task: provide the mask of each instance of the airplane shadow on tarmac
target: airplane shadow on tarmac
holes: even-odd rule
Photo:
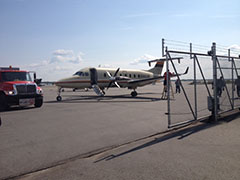
[[[176,138],[179,140],[183,139],[191,135],[210,128],[214,127],[223,123],[228,123],[237,118],[240,117],[240,112],[237,113],[232,115],[228,117],[222,119],[217,122],[213,122],[209,123],[208,121],[200,123],[200,124],[195,126],[189,127],[175,131],[176,132],[170,132],[163,136],[150,141],[139,146],[133,148],[124,152],[117,154],[112,154],[102,158],[94,162],[95,163],[97,163],[101,161],[108,161],[128,154],[157,144],[168,140],[171,139]]]
[[[43,103],[100,103],[117,102],[115,103],[124,102],[151,102],[155,101],[166,100],[156,97],[145,97],[141,95],[157,94],[159,93],[138,93],[140,94],[136,97],[132,97],[132,96],[128,94],[112,96],[105,96],[101,97],[93,95],[94,96],[89,96],[71,95],[65,95],[63,96],[63,100],[59,102],[55,100],[56,101],[46,101]]]

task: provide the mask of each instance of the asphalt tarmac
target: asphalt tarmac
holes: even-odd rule
[[[167,129],[166,104],[166,100],[161,100],[161,86],[154,86],[152,85],[137,89],[139,94],[135,99],[130,96],[131,90],[114,88],[108,91],[105,97],[99,97],[91,90],[87,92],[83,91],[78,91],[66,90],[62,94],[63,102],[56,102],[57,88],[53,86],[43,86],[44,94],[44,105],[40,108],[14,108],[5,112],[1,112],[2,121],[2,125],[0,129],[0,179],[18,176],[23,174],[52,166],[64,160],[85,154],[90,154],[96,151],[125,143],[163,131]]]
[[[56,179],[79,179],[83,180],[102,179],[147,179],[240,179],[240,173],[240,119],[238,115],[215,123],[197,123],[181,129],[163,133],[167,130],[166,101],[161,99],[162,85],[149,85],[138,90],[139,96],[135,98],[130,97],[130,91],[126,89],[110,89],[105,97],[98,98],[92,91],[85,92],[81,91],[74,92],[70,91],[63,92],[63,102],[56,102],[56,87],[44,87],[44,105],[40,108],[14,108],[9,111],[1,113],[2,123],[0,130],[0,179],[25,179],[29,180]]]

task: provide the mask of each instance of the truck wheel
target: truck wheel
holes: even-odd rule
[[[41,107],[43,103],[43,99],[37,99],[39,100],[35,100],[35,107]]]
[[[8,107],[5,96],[3,93],[0,93],[0,111],[3,111],[8,109]]]

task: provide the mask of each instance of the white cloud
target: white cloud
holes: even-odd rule
[[[158,16],[162,14],[158,12],[153,12],[151,13],[144,13],[132,14],[124,16],[124,18],[136,18],[141,17],[154,16]]]
[[[183,18],[197,16],[195,14],[191,14],[184,13],[180,14],[175,14],[171,15],[172,17]]]
[[[59,50],[55,50],[53,53],[53,55],[60,56],[70,56],[68,55],[72,56],[74,54],[72,50],[58,49]]]
[[[144,54],[144,55],[138,58],[131,62],[130,61],[130,65],[134,65],[143,64],[144,63],[145,65],[148,61],[153,60],[158,58],[156,57],[148,54]]]
[[[58,63],[67,62],[75,64],[77,64],[83,61],[82,57],[83,53],[81,53],[81,52],[77,55],[76,56],[72,50],[68,50],[60,49],[59,50],[55,50],[53,53],[53,57],[51,58],[50,63]]]
[[[239,50],[240,52],[240,45],[237,45],[235,44],[228,47],[228,49],[230,49]]]
[[[217,15],[211,16],[212,18],[219,19],[226,19],[239,18],[240,16],[239,14],[224,14],[222,15]]]
[[[43,60],[38,63],[36,63],[20,66],[22,70],[23,69],[24,69],[37,72],[39,78],[43,78],[43,81],[54,81],[62,78],[71,75],[76,71],[83,67],[82,66],[83,58],[82,59],[83,53],[79,52],[76,56],[74,52],[75,51],[69,50],[60,49],[53,52],[52,53],[51,57],[49,57],[49,60]]]
[[[240,54],[240,45],[235,44],[230,46],[226,49],[230,49],[231,56],[239,56]]]

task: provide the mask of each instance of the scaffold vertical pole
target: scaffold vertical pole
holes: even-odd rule
[[[170,92],[170,87],[169,87],[170,85],[169,78],[170,80],[169,75],[169,62],[168,57],[169,59],[168,54],[167,50],[168,51],[167,47],[166,46],[166,71],[167,75],[166,73],[167,88],[167,105],[168,121],[168,128],[172,127],[171,126],[171,119],[170,110],[171,112],[170,105],[170,94],[169,90]]]
[[[196,60],[195,55],[193,58],[192,51],[192,43],[190,43],[190,59],[193,59],[193,63],[194,73],[194,96],[195,110],[195,120],[197,120],[197,89],[196,74]]]
[[[217,121],[218,108],[217,105],[218,107],[217,96],[217,65],[216,60],[217,62],[216,55],[216,45],[215,41],[212,45],[212,53],[213,69],[213,85],[214,89],[213,87],[214,93],[213,91],[214,98],[212,112],[213,120]]]
[[[228,56],[229,56],[228,60],[231,61],[231,67],[232,81],[232,109],[234,109],[234,82],[235,84],[234,79],[234,68],[233,59],[230,58],[231,53],[229,48],[228,50]]]
[[[192,43],[190,43],[190,59],[193,59],[192,52]]]
[[[195,109],[195,120],[197,120],[198,113],[197,112],[197,89],[196,74],[196,58],[193,58],[194,73],[194,95]]]
[[[164,52],[164,48],[165,42],[164,38],[162,38],[162,57],[166,56],[165,55]]]

